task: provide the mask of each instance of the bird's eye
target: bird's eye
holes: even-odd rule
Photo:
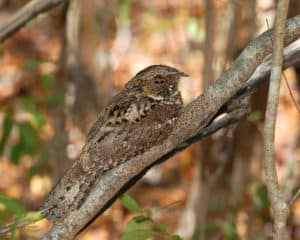
[[[155,78],[154,83],[157,84],[162,84],[166,81],[164,79],[160,78]]]

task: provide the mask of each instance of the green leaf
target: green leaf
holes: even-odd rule
[[[4,195],[0,194],[0,202],[9,210],[15,214],[16,214],[17,217],[21,217],[25,215],[26,211],[22,204],[21,204],[17,201]]]
[[[193,233],[191,240],[196,240],[200,239],[200,227],[199,226],[197,227],[196,228]]]
[[[139,230],[141,225],[134,220],[132,218],[126,225],[124,229],[124,232],[131,232]]]
[[[6,143],[10,133],[13,126],[13,120],[10,114],[6,114],[4,120],[3,119],[2,132],[2,137],[0,143],[0,154],[2,154]]]
[[[15,165],[19,164],[20,157],[23,151],[23,147],[21,143],[19,142],[15,144],[14,144],[11,149],[11,155],[10,153],[11,160]]]
[[[42,168],[44,163],[49,159],[49,145],[47,144],[43,144],[39,149],[39,157],[37,163],[30,168],[28,169],[27,173],[27,177],[30,178],[36,174],[40,172],[41,168]]]
[[[178,235],[173,235],[168,239],[171,240],[182,240],[182,238]]]
[[[44,213],[41,211],[37,211],[35,212],[29,212],[25,214],[23,214],[18,217],[18,216],[11,222],[0,227],[0,232],[5,233],[5,232],[9,233],[9,234],[11,238],[9,239],[15,239],[15,230],[26,225],[31,224],[45,218],[45,213]]]
[[[150,221],[152,220],[148,217],[143,215],[139,215],[135,217],[132,219],[138,223],[141,223]]]
[[[262,113],[259,111],[255,111],[251,112],[247,118],[248,121],[254,123],[255,123],[261,119],[262,117]]]
[[[20,139],[20,143],[22,146],[24,153],[33,154],[38,150],[39,144],[39,138],[38,134],[31,124],[27,122],[22,122],[24,123],[19,123],[19,127]]]
[[[45,119],[43,114],[41,111],[37,110],[37,100],[29,96],[24,96],[21,98],[21,102],[24,109],[31,114],[34,120],[36,125],[39,127],[40,127],[45,123]]]
[[[147,209],[143,210],[144,215],[150,218],[151,218],[152,214],[152,213],[151,209]]]
[[[171,21],[168,19],[161,19],[163,20],[159,21],[158,28],[159,31],[166,31],[169,27],[170,29]]]
[[[255,184],[255,189],[252,197],[253,199],[253,207],[255,211],[258,215],[259,216],[261,216],[262,211],[266,211],[264,210],[268,209],[268,203],[269,205],[268,198],[267,189],[265,185],[261,184],[257,184],[256,186]]]
[[[47,97],[44,101],[44,103],[50,106],[55,106],[64,102],[64,95],[59,93],[55,94],[51,94],[53,95]]]
[[[159,236],[160,235],[156,232],[152,231],[143,231],[142,230],[138,231],[126,232],[122,235],[121,240],[144,240],[153,237]]]
[[[154,225],[155,230],[157,230],[157,232],[163,233],[167,233],[168,231],[168,230],[167,226],[163,223],[159,222],[155,222]]]
[[[27,172],[28,177],[30,178],[40,172],[40,168],[41,169],[39,165],[34,165],[30,167]]]
[[[30,111],[30,112],[33,117],[34,121],[36,125],[36,126],[41,127],[45,124],[46,121],[44,116],[43,113],[37,110],[34,110]]]
[[[198,20],[195,18],[190,18],[187,23],[187,33],[189,37],[194,38],[195,38],[196,35],[198,31],[199,27]]]
[[[137,202],[130,196],[127,194],[125,194],[120,197],[120,200],[123,206],[127,208],[129,210],[133,212],[141,212],[141,208]]]
[[[37,22],[37,20],[38,19],[34,18],[30,20],[26,23],[26,25],[25,26],[30,29],[36,26]]]
[[[49,90],[53,85],[55,78],[54,80],[54,75],[52,74],[44,74],[41,79],[43,87],[45,90]]]
[[[119,16],[120,22],[124,22],[128,21],[130,13],[130,10],[131,4],[129,0],[119,0]]]
[[[124,232],[131,232],[141,230],[152,223],[150,219],[149,218],[145,218],[143,215],[139,215],[130,220],[126,225],[124,229]]]
[[[186,31],[189,38],[195,41],[201,42],[204,38],[204,33],[200,26],[199,21],[200,20],[195,17],[192,17],[188,19],[186,26]]]
[[[29,59],[24,62],[22,68],[27,71],[36,71],[40,64],[43,63],[43,60],[36,58],[31,58],[33,59]]]
[[[32,97],[28,96],[22,96],[21,98],[21,102],[23,107],[26,111],[30,111],[29,112],[34,110],[36,103],[36,102]]]
[[[236,232],[235,226],[234,224],[229,222],[225,222],[222,227],[223,228],[223,232],[226,238],[226,239],[230,240],[234,240],[238,239],[238,236]]]
[[[21,204],[17,201],[4,195],[0,194],[0,203],[1,203],[5,206],[5,210],[7,210],[6,212],[13,212],[16,216],[14,221],[6,226],[2,227],[5,228],[4,229],[7,227],[8,231],[9,229],[9,234],[10,238],[8,239],[15,239],[15,231],[17,227],[19,220],[23,218],[21,217],[24,217],[26,213],[26,209],[24,208],[22,204]],[[1,211],[4,212],[5,212],[5,211]],[[1,230],[2,226],[0,229]]]
[[[35,211],[31,212],[26,213],[26,214],[23,218],[22,216],[22,221],[30,222],[34,223],[32,222],[36,222],[44,218],[45,218],[45,214],[40,211]]]

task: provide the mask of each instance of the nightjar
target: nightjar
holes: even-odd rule
[[[58,222],[65,217],[71,212],[79,208],[85,199],[98,177],[107,171],[123,163],[133,157],[144,152],[153,146],[159,144],[168,137],[173,128],[174,123],[181,112],[182,106],[182,100],[181,95],[178,89],[178,83],[181,77],[187,76],[186,74],[172,67],[161,65],[152,65],[139,72],[127,83],[122,91],[114,97],[108,105],[100,114],[87,135],[87,143],[83,148],[80,157],[66,173],[49,194],[41,209],[48,209],[47,214],[48,218]]]

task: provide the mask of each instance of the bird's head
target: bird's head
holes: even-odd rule
[[[187,77],[188,75],[180,71],[175,68],[164,65],[152,65],[139,72],[130,80],[126,86],[126,88],[138,91],[155,100],[160,100],[167,99],[178,93],[178,84],[181,77]]]

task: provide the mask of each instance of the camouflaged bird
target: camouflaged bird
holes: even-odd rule
[[[99,116],[87,135],[87,143],[83,148],[80,157],[66,173],[50,193],[48,197],[45,201],[41,209],[49,209],[47,215],[48,218],[58,222],[71,212],[79,208],[89,193],[95,182],[104,172],[116,167],[133,157],[144,152],[153,146],[159,144],[166,139],[173,128],[174,124],[182,109],[182,100],[181,95],[178,89],[178,84],[180,77],[186,77],[186,74],[174,68],[163,65],[152,65],[139,72],[126,84],[124,88],[119,94],[115,96],[104,110]]]

